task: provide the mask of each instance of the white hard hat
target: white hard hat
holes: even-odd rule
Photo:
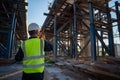
[[[34,23],[30,23],[32,24],[29,24],[28,29],[28,31],[39,30],[40,29],[38,24]]]

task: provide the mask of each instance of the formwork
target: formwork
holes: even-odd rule
[[[24,40],[27,39],[27,17],[26,13],[27,9],[26,6],[27,8],[27,0],[1,0],[0,3],[0,58],[7,58],[7,59],[12,57],[13,53],[16,53],[18,48],[19,48],[19,46],[20,40]]]

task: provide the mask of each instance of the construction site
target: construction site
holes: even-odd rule
[[[45,58],[45,63],[44,80],[120,80],[120,1],[118,0],[53,0],[53,2],[49,5],[48,9],[49,11],[48,13],[44,12],[44,14],[46,18],[42,26],[42,30],[44,31],[45,39],[46,40],[50,42],[53,46],[53,51],[48,52],[44,52],[46,53]],[[28,33],[27,9],[29,8],[29,4],[27,0],[0,0],[0,80],[22,80],[22,62],[20,62],[14,63],[13,60],[20,46],[21,41],[25,41],[29,38]]]

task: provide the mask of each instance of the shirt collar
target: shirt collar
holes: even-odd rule
[[[28,39],[36,38],[38,37],[31,37]]]

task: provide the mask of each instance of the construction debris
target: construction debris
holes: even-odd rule
[[[77,62],[77,60],[73,59],[74,60],[70,59],[69,59],[65,60],[64,58],[64,61],[61,60],[55,63],[55,65],[53,64],[50,65],[50,64],[46,67],[49,69],[46,69],[48,75],[49,73],[49,75],[52,73],[55,75],[53,77],[52,75],[49,77],[51,77],[53,78],[49,80],[66,80],[66,79],[55,79],[57,75],[57,78],[58,78],[59,74],[58,76],[58,73],[61,73],[67,76],[69,76],[74,79],[71,80],[80,80],[78,79],[85,80],[120,80],[120,66],[114,64],[110,64],[102,61],[101,60],[93,62],[86,60],[88,61],[83,60],[83,62],[81,61],[82,62]],[[106,58],[102,58],[105,59],[109,57],[104,57]],[[56,69],[54,71],[54,68],[58,68]],[[113,60],[112,60],[113,62],[115,61]],[[112,56],[111,59],[113,58]],[[120,60],[119,58],[118,61]]]

